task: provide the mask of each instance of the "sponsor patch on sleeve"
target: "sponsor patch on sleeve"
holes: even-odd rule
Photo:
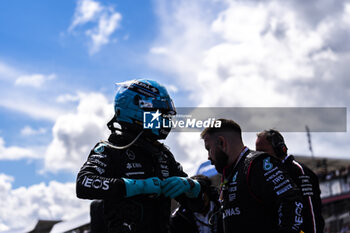
[[[94,148],[94,152],[99,154],[104,152],[106,144],[102,143],[99,144],[99,145]]]

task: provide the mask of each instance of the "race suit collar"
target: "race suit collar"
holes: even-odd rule
[[[234,163],[230,165],[227,165],[223,170],[222,178],[222,182],[231,175],[233,170],[238,166],[239,162],[244,160],[243,157],[247,155],[249,152],[250,151],[248,147],[245,146]]]
[[[223,191],[226,189],[230,179],[233,177],[234,172],[233,172],[234,170],[242,160],[243,162],[245,158],[250,152],[250,151],[248,147],[244,147],[235,163],[232,164],[228,166],[223,169],[223,173],[221,177],[220,192],[219,198],[219,202],[222,203],[223,201]]]
[[[124,134],[111,133],[108,139],[108,141],[118,146],[127,144],[128,143],[129,143],[137,137],[137,135],[133,134],[128,134],[122,133]],[[142,135],[141,136],[135,143],[135,145],[141,145],[159,146],[164,145],[156,140],[152,140]]]
[[[287,155],[282,161],[283,165],[284,164],[286,163],[294,160],[294,156],[292,155]]]

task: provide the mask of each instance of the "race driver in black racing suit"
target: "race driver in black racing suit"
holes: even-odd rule
[[[76,193],[79,198],[90,199],[104,199],[104,213],[109,233],[125,233],[129,232],[144,233],[164,233],[168,232],[170,212],[170,198],[176,198],[183,200],[200,197],[201,185],[198,181],[190,179],[170,152],[158,139],[165,139],[171,129],[162,127],[163,121],[169,121],[171,116],[175,114],[175,109],[166,89],[155,81],[142,79],[144,80],[135,80],[121,84],[115,98],[115,115],[108,125],[112,132],[107,141],[100,142],[92,149],[88,158],[78,173],[76,184]],[[160,124],[160,127],[155,127],[148,129],[143,128],[144,119],[148,123]]]

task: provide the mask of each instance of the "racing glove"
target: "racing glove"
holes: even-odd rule
[[[161,192],[160,182],[161,182],[159,178],[155,177],[151,177],[153,178],[141,179],[134,179],[122,178],[125,184],[126,193],[125,197],[130,197],[141,194],[155,194],[159,196]]]
[[[162,181],[162,188],[161,190],[163,194],[167,197],[174,198],[184,193],[185,193],[186,196],[190,198],[194,198],[198,197],[199,194],[201,189],[199,182],[193,179],[181,177],[171,177]]]

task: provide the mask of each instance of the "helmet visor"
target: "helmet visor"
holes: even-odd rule
[[[164,114],[176,115],[176,110],[172,100],[169,98],[164,99],[158,100],[160,99],[154,99],[140,100],[139,104],[140,108],[144,109],[145,110],[154,110],[158,109]]]

